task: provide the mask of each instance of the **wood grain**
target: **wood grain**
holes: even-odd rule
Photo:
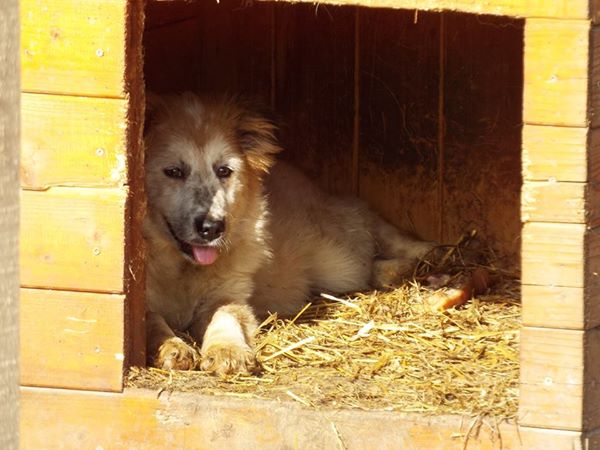
[[[486,422],[467,438],[469,428],[474,419],[457,416],[427,416],[411,413],[338,410],[312,410],[299,407],[295,404],[175,393],[157,398],[156,392],[128,389],[122,394],[97,393],[54,389],[22,388],[20,432],[22,448],[62,448],[67,449],[94,448],[129,449],[183,448],[230,449],[260,448],[265,449],[297,448],[398,449],[459,450],[532,449],[550,448],[556,449],[589,448],[584,446],[588,441],[581,433],[572,431],[546,430],[501,423],[497,435],[494,422]]]
[[[596,301],[600,292],[600,287],[596,284],[587,288],[575,287],[521,285],[522,309],[522,320],[524,326],[559,328],[580,330],[594,328],[600,325],[600,303]]]
[[[592,430],[600,425],[600,410],[597,406],[600,396],[596,386],[600,379],[600,329],[581,331],[524,327],[521,331],[521,381],[519,409],[519,421],[521,425],[574,430]]]
[[[56,0],[49,2],[42,0],[25,0],[20,3],[21,25],[21,42],[22,90],[29,92],[40,92],[109,97],[123,97],[125,65],[124,61],[125,41],[125,20],[126,2],[119,0],[90,0],[82,2],[77,0]]]
[[[21,283],[25,287],[47,288],[118,293],[123,292],[124,252],[124,204],[127,193],[125,189],[99,189],[53,188],[46,192],[22,191],[21,213],[20,256]]]
[[[20,345],[21,381],[23,385],[118,391],[122,389],[124,350],[124,295],[114,295],[28,289],[22,289],[20,307]]]
[[[584,182],[588,180],[587,151],[588,128],[554,127],[550,126],[524,125],[522,135],[522,175],[525,180],[538,181],[546,181],[550,180],[572,182]]]
[[[22,97],[22,121],[21,186],[31,189],[43,189],[53,186],[109,187],[123,185],[127,180],[125,133],[127,124],[126,111],[127,106],[125,100],[34,94],[24,93]]]
[[[321,4],[346,5],[356,5],[375,8],[396,8],[427,11],[432,10],[436,11],[443,10],[481,14],[485,14],[522,17],[540,17],[574,19],[585,19],[590,17],[589,1],[583,0],[488,0],[484,1],[476,0],[323,0]],[[312,0],[291,0],[290,3],[312,3]]]
[[[525,35],[524,114],[524,122],[528,124],[545,124],[586,127],[588,122],[588,89],[589,43],[590,25],[589,21],[532,19],[526,22]]]
[[[543,222],[568,223],[586,223],[589,215],[597,216],[597,206],[592,202],[586,202],[586,194],[588,186],[586,183],[562,182],[557,182],[553,181],[527,181],[523,183],[521,199],[521,221],[526,222],[532,221]]]

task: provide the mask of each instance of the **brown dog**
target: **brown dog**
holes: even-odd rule
[[[203,98],[187,94],[150,99],[150,114],[146,143],[146,174],[148,210],[144,231],[148,244],[147,279],[147,317],[148,351],[155,365],[162,368],[189,369],[197,367],[220,374],[250,371],[254,365],[252,342],[258,318],[275,311],[284,316],[294,313],[310,298],[311,293],[321,291],[348,292],[393,282],[411,269],[416,260],[430,250],[433,244],[415,240],[404,235],[378,217],[358,200],[334,198],[319,190],[297,171],[274,159],[280,148],[274,136],[275,126],[245,102],[232,98]],[[174,334],[173,330],[188,331],[201,345],[201,355]]]

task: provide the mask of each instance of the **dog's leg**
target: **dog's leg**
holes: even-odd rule
[[[195,349],[186,343],[173,332],[161,315],[154,312],[148,311],[146,315],[147,345],[147,353],[153,358],[152,363],[155,366],[167,370],[173,369],[182,370],[190,370],[195,368],[199,362],[199,358]]]
[[[374,235],[377,243],[378,255],[381,259],[374,261],[372,275],[371,284],[378,288],[396,284],[409,274],[414,268],[416,262],[434,248],[436,244],[432,242],[422,241],[403,234],[394,227],[379,217],[376,217],[374,227]]]
[[[250,306],[243,304],[226,304],[216,308],[213,314],[208,316],[210,321],[205,320],[196,322],[190,329],[192,336],[202,336],[201,359],[201,369],[220,375],[239,373],[250,373],[254,371],[256,362],[253,347],[253,338],[257,325],[256,319]]]

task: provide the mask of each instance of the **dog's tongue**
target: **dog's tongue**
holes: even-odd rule
[[[217,249],[213,247],[201,246],[193,246],[192,248],[195,261],[201,265],[209,265],[214,263],[217,258],[218,254]]]

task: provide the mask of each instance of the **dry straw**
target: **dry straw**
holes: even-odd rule
[[[262,374],[255,376],[238,376],[222,379],[200,372],[166,372],[161,370],[133,368],[128,377],[128,385],[165,390],[192,391],[207,394],[291,400],[310,408],[330,407],[446,413],[493,416],[497,419],[515,418],[518,399],[520,305],[517,280],[503,274],[500,278],[498,269],[488,265],[497,280],[492,293],[469,301],[466,305],[440,313],[431,311],[426,300],[432,293],[416,281],[386,292],[361,293],[342,298],[325,294],[301,310],[293,319],[283,320],[272,314],[262,325],[257,336],[257,354],[262,366]],[[448,251],[444,250],[440,259],[456,268],[456,259],[464,258],[460,243]],[[421,264],[415,279],[423,278],[425,271]],[[439,270],[442,266],[425,262],[430,269]],[[480,263],[467,264],[462,261],[462,271]]]

